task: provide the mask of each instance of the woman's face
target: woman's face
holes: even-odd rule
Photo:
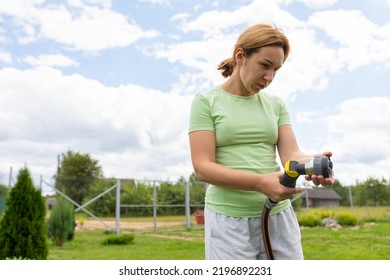
[[[250,94],[254,94],[267,87],[271,83],[280,67],[282,66],[284,58],[284,52],[282,47],[276,46],[267,46],[261,48],[256,52],[247,57],[243,55],[241,57],[237,62],[240,67],[239,72],[240,79],[245,91]]]

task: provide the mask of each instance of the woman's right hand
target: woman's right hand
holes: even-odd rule
[[[259,174],[260,178],[258,186],[256,188],[257,191],[262,193],[270,199],[275,202],[281,201],[286,199],[290,199],[296,194],[301,192],[302,188],[298,187],[294,188],[284,186],[279,182],[280,178],[283,174],[283,172],[276,172],[268,174]]]

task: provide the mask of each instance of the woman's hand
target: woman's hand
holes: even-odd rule
[[[334,173],[332,169],[332,173],[330,178],[324,178],[324,176],[320,175],[305,175],[305,179],[308,181],[312,181],[316,186],[321,185],[325,186],[334,184]],[[322,155],[329,157],[333,156],[331,155],[333,154],[329,151],[325,151]]]
[[[302,189],[298,187],[294,188],[282,186],[279,181],[281,176],[282,176],[283,172],[275,172],[268,174],[261,174],[261,180],[258,186],[257,191],[262,193],[268,197],[271,200],[275,202],[281,201],[287,199],[291,199],[295,194],[300,193]]]

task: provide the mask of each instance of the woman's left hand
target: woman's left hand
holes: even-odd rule
[[[334,173],[332,169],[332,173],[330,178],[324,178],[324,176],[320,175],[305,175],[305,179],[308,181],[312,181],[316,186],[321,185],[325,186],[334,184]],[[322,155],[329,157],[333,156],[331,155],[333,154],[329,151],[325,151]]]

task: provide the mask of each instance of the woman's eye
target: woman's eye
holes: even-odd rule
[[[262,68],[267,69],[269,68],[269,65],[267,64],[261,64]]]

